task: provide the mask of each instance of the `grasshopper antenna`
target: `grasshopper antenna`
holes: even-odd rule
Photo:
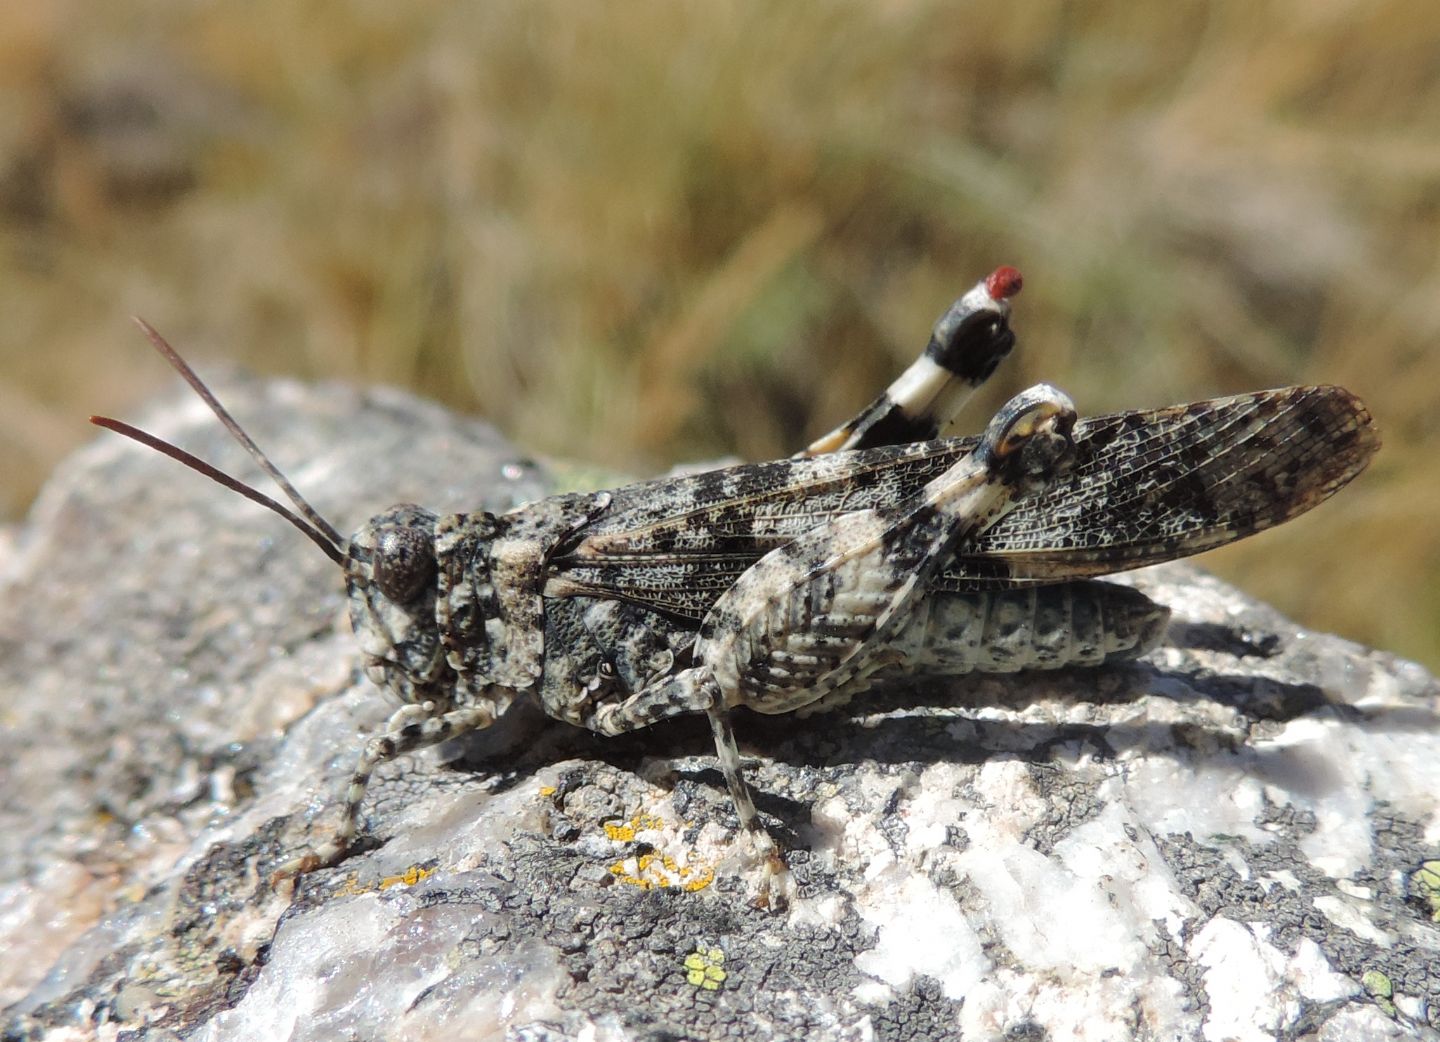
[[[250,500],[282,516],[314,542],[332,560],[344,567],[343,538],[300,494],[260,449],[193,370],[155,329],[137,316],[135,321],[155,348],[190,385],[232,435],[281,489],[299,511],[299,515],[282,504],[178,447],[122,421],[102,416],[90,416],[91,423],[127,437],[177,461]]]

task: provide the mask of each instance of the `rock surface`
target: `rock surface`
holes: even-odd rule
[[[1440,854],[1440,688],[1419,666],[1302,629],[1216,580],[1174,565],[1130,577],[1176,612],[1164,647],[1127,669],[952,681],[881,692],[828,717],[736,719],[762,811],[786,842],[800,895],[787,916],[753,910],[745,900],[749,868],[702,720],[682,720],[609,741],[545,720],[523,705],[464,749],[403,759],[379,771],[366,804],[368,844],[349,860],[276,892],[268,872],[332,823],[359,738],[393,707],[359,676],[335,567],[282,522],[154,454],[107,435],[60,468],[23,529],[0,543],[0,779],[0,1006],[3,1038],[386,1039],[1331,1039],[1440,1038],[1440,925],[1417,871]],[[344,530],[399,499],[443,509],[507,508],[542,493],[543,477],[488,428],[397,393],[236,383],[221,395],[323,513]],[[147,418],[151,429],[244,476],[254,472],[197,401],[176,397]]]

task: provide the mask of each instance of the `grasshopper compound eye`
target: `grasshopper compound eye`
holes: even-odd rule
[[[380,537],[372,565],[374,579],[384,597],[397,604],[405,604],[429,586],[436,574],[437,565],[433,545],[433,538],[427,533],[412,527],[397,527],[384,532]]]

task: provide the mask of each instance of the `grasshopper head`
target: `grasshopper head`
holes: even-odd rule
[[[284,492],[290,508],[174,445],[119,420],[93,416],[90,421],[154,449],[286,519],[345,571],[353,627],[361,644],[367,677],[409,703],[453,704],[456,673],[447,662],[438,620],[439,576],[436,547],[437,515],[405,503],[374,517],[348,542],[307,502],[262,451],[179,354],[149,324],[136,320],[157,351],[179,372],[230,433]]]
[[[438,570],[435,549],[436,514],[413,505],[401,504],[372,518],[349,540],[344,564],[352,625],[360,643],[366,675],[379,686],[393,692],[406,702],[447,701],[454,682],[437,625]]]
[[[1074,461],[1073,431],[1076,421],[1076,409],[1068,395],[1051,385],[1039,384],[1020,393],[1004,405],[987,426],[980,449],[988,454],[999,478],[1022,495],[1034,494],[1069,473]]]

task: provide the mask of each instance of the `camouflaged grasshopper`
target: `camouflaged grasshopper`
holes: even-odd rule
[[[1094,666],[1137,657],[1159,643],[1169,612],[1131,588],[1090,577],[1191,555],[1274,526],[1315,506],[1358,475],[1379,445],[1366,407],[1341,387],[1294,387],[1079,421],[1068,397],[1041,384],[1008,401],[978,438],[934,439],[1011,348],[1010,301],[1021,287],[1018,271],[1001,267],[944,313],[921,357],[869,407],[795,458],[638,483],[606,492],[554,496],[504,513],[438,515],[409,503],[384,511],[346,541],[292,487],[166,342],[142,322],[148,336],[285,493],[299,514],[174,447],[115,419],[91,420],[165,453],[287,518],[343,569],[366,675],[402,705],[359,754],[335,837],[281,869],[284,875],[336,862],[353,841],[368,780],[380,762],[490,725],[518,696],[538,697],[548,716],[605,734],[622,734],[681,713],[705,712],[739,820],[775,874],[784,870],[744,781],[727,710],[804,714],[835,707],[886,678]]]

